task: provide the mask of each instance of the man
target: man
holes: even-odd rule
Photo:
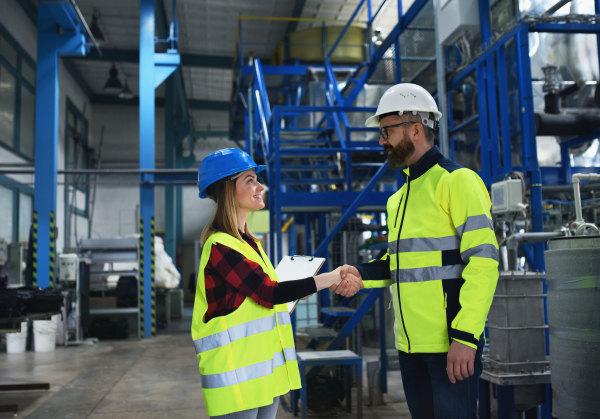
[[[366,127],[380,126],[380,143],[388,153],[388,163],[394,169],[405,167],[402,172],[406,184],[387,201],[389,251],[382,259],[356,266],[343,266],[342,275],[349,273],[362,278],[365,289],[392,285],[395,319],[394,331],[396,347],[399,351],[401,374],[409,409],[413,418],[477,418],[478,381],[482,371],[481,353],[484,342],[483,330],[498,279],[498,247],[490,214],[491,202],[485,185],[477,174],[444,157],[433,143],[437,120],[441,117],[434,100],[426,90],[414,84],[404,83],[391,87],[382,96],[376,114],[366,121]],[[347,297],[355,291],[333,287],[335,291]]]

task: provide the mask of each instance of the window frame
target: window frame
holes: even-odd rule
[[[34,101],[37,100],[36,95],[36,89],[22,74],[22,69],[24,61],[32,67],[37,73],[37,68],[36,63],[1,23],[0,26],[0,34],[17,53],[17,68],[14,68],[12,64],[0,54],[0,63],[4,69],[16,78],[14,112],[14,120],[13,133],[14,147],[0,140],[0,147],[4,148],[24,159],[29,162],[33,162],[35,154],[35,110],[34,113],[34,145],[33,143],[34,156],[30,157],[20,152],[20,145],[21,141],[20,134],[21,110],[21,95],[22,87],[26,88],[34,97]]]

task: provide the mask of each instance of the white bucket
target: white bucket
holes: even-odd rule
[[[28,322],[21,322],[21,333],[6,333],[7,347],[7,353],[10,354],[25,353],[27,338]]]
[[[54,315],[52,320],[37,320],[33,322],[35,352],[48,352],[55,351],[57,331],[57,320]]]

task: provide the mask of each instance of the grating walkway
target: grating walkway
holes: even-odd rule
[[[4,346],[0,347],[0,383],[49,382],[51,386],[49,391],[35,391],[0,393],[0,404],[19,404],[18,417],[32,419],[101,419],[207,418],[202,395],[194,348],[191,342],[190,330],[192,307],[186,308],[184,320],[174,321],[154,339],[136,340],[103,341],[94,346],[57,347],[56,351],[48,353],[27,352],[23,354],[7,355]],[[393,371],[389,373],[389,394],[385,396],[386,406],[369,408],[365,398],[364,417],[375,419],[392,418],[397,419],[410,418],[404,397],[399,371]],[[290,419],[294,417],[280,406],[277,417]],[[356,415],[337,410],[338,418],[352,418]],[[367,355],[371,350],[365,349],[365,358],[376,358],[378,350],[372,350],[374,355]],[[12,413],[0,413],[0,418],[13,417]],[[363,392],[367,398],[368,392],[366,387]]]

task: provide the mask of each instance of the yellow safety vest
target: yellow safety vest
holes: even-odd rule
[[[478,174],[445,158],[435,146],[415,164],[403,170],[406,183],[387,202],[388,250],[384,258],[389,260],[391,278],[363,278],[365,289],[392,285],[395,314],[394,330],[397,349],[404,352],[427,353],[448,352],[450,340],[457,340],[476,349],[482,334],[498,279],[498,247],[490,214],[491,202],[486,188]]]
[[[275,305],[273,309],[263,307],[247,297],[240,307],[228,315],[214,318],[207,322],[203,321],[207,306],[204,276],[204,270],[208,262],[213,244],[219,243],[239,252],[246,258],[258,263],[273,281],[279,281],[275,271],[258,242],[260,255],[246,243],[225,233],[218,232],[212,234],[204,245],[200,264],[191,331],[197,354],[206,409],[209,416],[218,416],[268,405],[272,403],[274,398],[290,391],[301,387],[290,316],[285,304]]]

